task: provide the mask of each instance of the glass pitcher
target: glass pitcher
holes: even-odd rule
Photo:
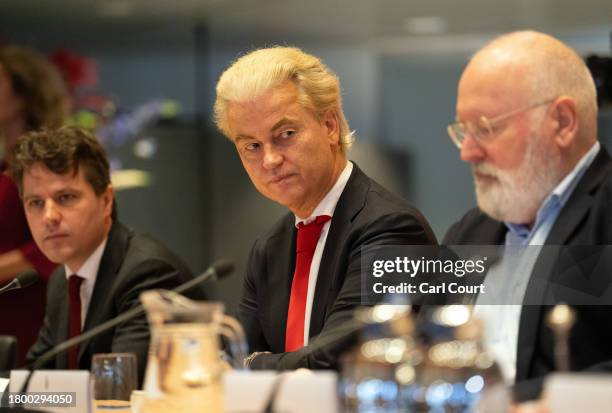
[[[414,317],[406,307],[394,305],[379,305],[369,309],[356,312],[355,317],[363,323],[360,343],[343,357],[340,384],[338,388],[345,413],[506,413],[509,409],[509,393],[497,364],[481,345],[481,326],[478,320],[471,316],[471,308],[463,306],[422,307],[418,317]]]
[[[245,336],[241,326],[234,318],[223,314],[224,308],[222,303],[193,301],[171,291],[163,290],[151,290],[142,293],[140,298],[146,311],[151,330],[151,338],[144,384],[145,395],[141,411],[145,413],[170,412],[196,412],[223,413],[222,373],[232,367],[242,368],[242,363],[247,353]],[[225,357],[220,350],[219,335],[224,337],[233,358]]]
[[[483,346],[483,322],[472,314],[473,307],[465,305],[445,305],[447,306],[427,307],[421,309],[418,334],[424,350],[424,359],[415,369],[415,377],[412,383],[406,387],[406,398],[413,412],[432,412],[449,413],[453,412],[476,413],[505,413],[510,411],[510,393],[498,364],[491,353]]]

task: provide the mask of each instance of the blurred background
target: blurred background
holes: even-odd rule
[[[227,257],[237,262],[237,272],[216,286],[215,295],[233,312],[239,299],[246,260],[252,243],[286,211],[259,195],[249,182],[232,145],[215,130],[211,117],[216,79],[233,60],[254,48],[272,45],[294,45],[322,58],[341,78],[345,111],[358,140],[349,157],[370,175],[423,210],[440,240],[449,226],[475,204],[469,168],[459,160],[458,153],[446,134],[446,125],[453,120],[457,80],[470,55],[496,35],[513,30],[530,28],[553,34],[584,55],[611,56],[612,2],[608,0],[520,0],[509,2],[482,0],[172,0],[1,0],[0,5],[0,44],[18,44],[33,47],[52,57],[72,82],[76,121],[94,127],[110,154],[117,181],[120,219],[129,226],[152,234],[179,253],[197,274],[216,258]],[[610,148],[612,141],[612,111],[608,102],[602,102],[599,139]],[[609,60],[596,60],[599,85],[611,91],[612,67]]]

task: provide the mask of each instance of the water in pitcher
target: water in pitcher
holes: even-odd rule
[[[219,303],[195,302],[171,292],[162,290],[144,292],[141,296],[151,327],[151,341],[145,381],[145,394],[141,411],[145,413],[170,412],[194,412],[223,413],[222,372],[230,367],[220,356],[220,335],[226,336],[229,347],[240,353],[247,353],[242,330],[236,321],[223,314],[223,305]],[[240,361],[245,354],[239,354],[234,357]]]

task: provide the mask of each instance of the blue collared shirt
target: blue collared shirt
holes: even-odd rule
[[[544,245],[549,233],[561,210],[566,203],[573,192],[576,186],[600,150],[600,143],[597,141],[585,155],[584,155],[574,168],[547,197],[540,207],[536,215],[536,219],[531,230],[527,225],[504,222],[509,231],[506,233],[505,245],[515,246],[538,245]]]
[[[520,225],[504,222],[509,230],[506,234],[503,259],[488,271],[485,281],[487,293],[479,295],[473,313],[484,321],[483,342],[488,351],[497,359],[502,373],[508,384],[514,383],[516,372],[516,357],[518,341],[518,333],[523,300],[535,263],[546,240],[561,210],[565,205],[582,177],[600,150],[600,145],[598,141],[581,159],[574,168],[546,198],[538,210],[534,224],[531,229],[526,225]]]

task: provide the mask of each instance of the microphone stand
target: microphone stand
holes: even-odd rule
[[[139,305],[117,317],[111,319],[79,335],[69,339],[52,348],[41,356],[29,366],[26,366],[29,372],[23,385],[21,386],[20,393],[27,392],[33,371],[38,369],[51,359],[64,352],[73,346],[88,340],[120,324],[144,313],[144,308],[140,303]],[[179,294],[187,291],[204,282],[211,281],[215,281],[224,276],[230,273],[234,270],[234,265],[230,262],[226,260],[219,260],[208,268],[205,272],[171,290]]]
[[[23,272],[14,278],[7,284],[0,289],[0,294],[17,289],[25,288],[35,283],[39,279],[39,274],[34,270],[28,270]]]

